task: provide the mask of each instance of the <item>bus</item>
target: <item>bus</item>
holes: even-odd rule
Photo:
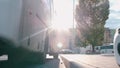
[[[0,0],[0,10],[1,8],[0,15],[0,55],[8,54],[8,60],[15,61],[16,64],[17,62],[18,61],[23,62],[25,61],[30,62],[28,61],[34,62],[38,61],[39,62],[44,62],[44,58],[46,58],[45,52],[46,50],[46,46],[45,46],[47,34],[47,29],[49,28],[50,20],[51,8],[51,4],[52,0]],[[15,46],[11,43],[12,44],[8,44],[10,43],[10,39],[14,44],[15,42]],[[7,46],[9,45],[10,47]],[[13,48],[11,47],[13,46]],[[21,47],[23,48],[20,48]]]
[[[113,48],[113,44],[109,44],[111,45],[104,45],[100,47],[100,53],[103,54],[113,54],[114,52]]]

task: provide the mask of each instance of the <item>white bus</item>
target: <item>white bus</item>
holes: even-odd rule
[[[103,54],[113,54],[114,52],[113,48],[113,44],[109,44],[111,45],[106,45],[100,46],[100,53]]]

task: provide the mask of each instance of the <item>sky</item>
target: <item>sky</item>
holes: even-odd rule
[[[110,29],[115,29],[119,27],[120,27],[120,0],[109,0],[110,4],[110,8],[109,9],[110,11],[109,18],[106,22],[105,27],[112,28]]]
[[[53,0],[54,2],[54,7],[55,13],[54,18],[55,18],[53,22],[54,25],[52,26],[57,26],[55,28],[59,27],[60,25],[60,28],[68,28],[73,27],[73,8],[70,7],[73,7],[73,1],[69,0]],[[107,27],[111,29],[115,29],[119,27],[120,27],[120,0],[109,0],[110,4],[110,9],[109,7],[110,12],[108,20],[106,22],[105,27]],[[77,5],[78,0],[74,0],[76,3]],[[65,22],[67,23],[64,23]],[[64,27],[61,27],[62,26]]]
[[[63,29],[68,28],[66,29],[71,28],[73,27],[73,1],[71,0],[53,0],[54,6],[54,16],[52,24],[53,24],[52,27],[55,28],[56,28],[60,29],[65,28]]]
[[[73,10],[75,10],[75,5],[78,4],[78,0],[53,0],[54,8],[54,15],[53,22],[51,23],[53,23],[52,27],[55,28],[61,28],[59,29],[64,28],[68,28],[66,29],[70,28],[75,28],[76,21],[74,20],[73,19]],[[73,3],[74,3],[74,4],[73,5]],[[73,8],[73,6],[74,6],[74,7]],[[73,21],[74,21],[74,22],[73,23]],[[75,27],[73,27],[73,26],[74,26]]]

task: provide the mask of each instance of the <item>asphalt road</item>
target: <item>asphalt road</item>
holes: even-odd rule
[[[47,58],[47,60],[45,64],[42,64],[30,65],[23,67],[15,67],[18,68],[119,68],[117,64],[116,63],[114,56],[108,55],[87,55],[73,54],[62,54],[64,55],[60,55],[60,57],[65,58],[63,59],[59,58],[60,59]],[[7,60],[7,57],[3,57],[1,58],[0,57],[0,61],[2,59],[5,59],[6,58]],[[0,68],[5,68],[1,66],[0,66]],[[67,60],[63,60],[65,59],[66,59]],[[66,66],[68,67],[65,67]]]
[[[14,65],[6,66],[6,62],[8,61],[4,61],[2,60],[7,60],[8,59],[7,56],[3,56],[1,57],[0,58],[0,68],[65,68],[64,64],[60,58],[60,56],[58,59],[54,59],[51,57],[47,57],[46,63],[44,64],[37,64],[24,66],[16,66]]]
[[[39,65],[31,65],[25,68],[65,68],[64,64],[63,63],[60,59],[47,59],[46,63],[41,65],[37,64]]]

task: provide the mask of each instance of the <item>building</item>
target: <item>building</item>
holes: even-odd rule
[[[114,33],[115,33],[115,29],[113,29],[105,28],[104,35],[104,44],[106,44],[113,43]]]

